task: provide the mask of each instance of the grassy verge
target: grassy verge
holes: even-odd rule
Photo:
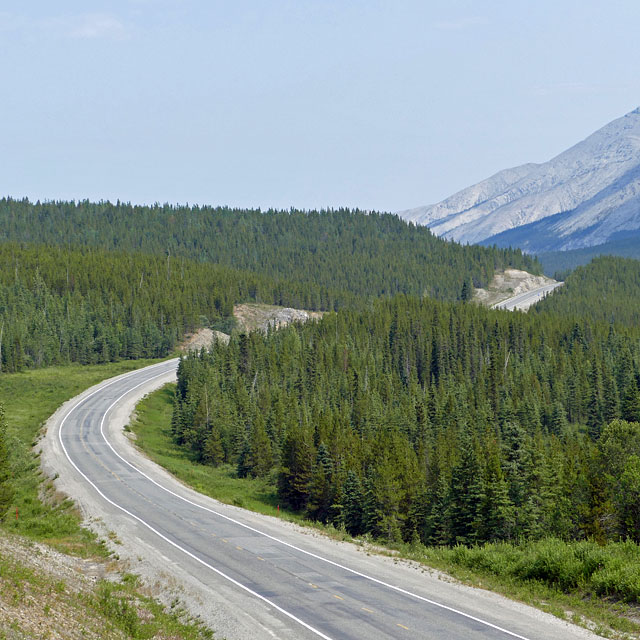
[[[171,427],[172,401],[175,388],[175,384],[169,384],[148,396],[138,404],[135,418],[129,429],[134,432],[137,444],[150,458],[197,491],[226,503],[246,508],[253,511],[269,515],[279,515],[284,518],[300,522],[304,519],[297,514],[278,509],[278,501],[272,478],[240,479],[236,477],[235,468],[231,465],[222,465],[217,468],[197,463],[188,451],[175,444],[171,436]]]
[[[4,552],[0,557],[0,599],[3,605],[0,612],[0,638],[83,638],[87,640],[107,640],[165,638],[195,640],[214,637],[199,624],[195,624],[177,604],[166,608],[144,594],[137,577],[126,573],[118,580],[99,579],[96,583],[84,576],[78,560],[70,564],[48,553],[43,546],[15,536],[3,535],[0,540]]]
[[[443,571],[467,584],[492,590],[539,608],[562,619],[584,626],[605,637],[620,638],[640,638],[640,609],[637,596],[640,585],[640,548],[634,543],[614,543],[602,547],[590,541],[566,542],[555,539],[543,539],[536,542],[487,544],[475,547],[436,548],[419,545],[399,545],[395,551],[401,556]]]
[[[605,637],[640,637],[640,546],[631,543],[609,544],[605,548],[589,542],[566,543],[556,540],[543,540],[535,543],[512,544],[506,543],[484,545],[479,547],[433,548],[418,544],[388,546],[385,553],[415,561],[447,573],[467,584],[489,589],[539,608],[558,617],[586,627]],[[277,499],[273,482],[268,479],[241,479],[236,477],[235,469],[228,465],[215,468],[199,464],[172,441],[170,426],[174,385],[168,385],[145,398],[138,406],[136,418],[130,427],[136,436],[138,445],[149,457],[198,491],[224,502],[269,515],[276,515]],[[300,516],[280,510],[279,516],[305,524],[310,524]],[[340,535],[335,529],[324,527],[327,534]],[[324,528],[314,522],[313,527]]]
[[[118,362],[92,366],[73,365],[31,370],[13,374],[1,374],[0,379],[0,401],[4,404],[8,426],[8,437],[14,493],[13,503],[2,524],[3,529],[40,541],[45,541],[58,549],[82,555],[105,555],[106,551],[97,542],[93,534],[80,526],[80,517],[76,512],[71,501],[59,499],[55,494],[52,483],[43,480],[38,458],[32,451],[45,420],[63,403],[89,387],[107,378],[151,364],[158,360],[139,360]]]
[[[137,577],[131,574],[125,574],[120,582],[103,580],[99,582],[95,593],[85,601],[85,606],[93,610],[95,617],[101,616],[108,621],[114,630],[118,629],[124,632],[127,637],[136,639],[159,638],[180,638],[184,640],[194,640],[202,638],[213,638],[213,634],[201,625],[193,623],[188,615],[174,603],[169,611],[152,599],[142,594]]]
[[[71,365],[0,375],[0,401],[4,404],[8,426],[8,438],[14,494],[12,507],[0,522],[0,536],[5,536],[6,546],[0,552],[0,638],[55,637],[110,639],[115,638],[172,638],[187,640],[212,637],[210,632],[191,620],[175,605],[170,611],[142,592],[135,576],[125,575],[121,581],[105,580],[77,587],[62,581],[46,562],[28,567],[31,558],[37,556],[37,543],[44,543],[61,552],[102,562],[110,555],[106,546],[94,533],[81,526],[81,518],[72,501],[57,495],[52,483],[42,476],[38,458],[33,449],[44,422],[63,403],[89,387],[107,378],[151,364],[159,360],[137,360],[90,366]],[[34,545],[21,560],[13,555],[26,546]],[[36,620],[37,628],[30,624]]]

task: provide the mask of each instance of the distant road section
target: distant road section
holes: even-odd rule
[[[562,282],[556,282],[522,293],[492,305],[491,309],[502,309],[511,311],[516,310],[520,310],[527,311],[529,307],[542,299],[556,288],[562,285]]]

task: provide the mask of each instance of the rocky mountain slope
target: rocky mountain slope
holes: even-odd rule
[[[546,163],[524,165],[503,171],[436,204],[400,212],[400,216],[415,223],[429,226],[438,235],[461,242],[518,246],[530,252],[573,249],[597,245],[640,229],[640,107],[623,117],[613,121],[584,140]]]

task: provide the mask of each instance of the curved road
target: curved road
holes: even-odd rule
[[[408,563],[365,553],[356,545],[336,542],[275,519],[218,503],[183,486],[133,449],[120,434],[136,402],[146,393],[175,378],[176,359],[105,381],[64,405],[51,419],[44,453],[45,467],[60,474],[60,483],[76,499],[87,515],[99,516],[113,527],[124,545],[150,550],[163,570],[170,575],[173,567],[197,581],[203,597],[200,608],[214,607],[220,598],[228,609],[237,611],[239,623],[219,629],[227,638],[340,639],[361,639],[536,640],[592,638],[596,636],[525,606],[484,591],[461,586]]]

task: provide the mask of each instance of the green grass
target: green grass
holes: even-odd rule
[[[588,627],[604,637],[640,637],[640,547],[632,543],[610,544],[604,547],[590,542],[565,542],[549,539],[537,542],[489,544],[474,548],[458,547],[454,548],[426,547],[420,544],[406,545],[388,545],[386,553],[412,560],[445,572],[467,584],[489,589],[539,608],[558,617]],[[188,452],[174,443],[171,436],[172,401],[175,385],[168,385],[144,398],[137,407],[136,418],[130,427],[137,437],[137,444],[149,457],[196,490],[224,502],[269,515],[275,515],[277,502],[273,479],[239,479],[231,465],[223,465],[217,468],[196,463]],[[347,535],[332,528],[308,522],[301,515],[280,510],[281,517],[318,528],[335,537],[350,539]],[[381,549],[377,544],[372,550]]]
[[[253,511],[269,515],[276,515],[292,521],[303,522],[303,518],[299,515],[283,509],[278,510],[278,501],[275,489],[274,478],[237,478],[235,466],[222,464],[218,468],[207,465],[199,464],[188,451],[173,442],[170,427],[175,384],[169,384],[145,398],[137,405],[135,418],[128,428],[135,433],[136,443],[150,458],[187,484],[202,493],[223,502],[246,508]]]
[[[8,426],[8,438],[11,470],[13,477],[14,498],[11,507],[0,523],[3,529],[40,541],[44,541],[61,550],[81,555],[106,555],[106,549],[98,543],[94,534],[81,527],[81,521],[71,501],[57,498],[51,482],[46,480],[40,470],[39,459],[33,448],[45,421],[63,403],[92,385],[110,377],[154,363],[159,360],[127,361],[88,366],[72,365],[54,367],[0,375],[0,401],[4,404]]]
[[[400,545],[396,549],[400,556],[425,564],[448,573],[468,584],[490,589],[537,607],[561,618],[580,624],[591,621],[590,627],[605,637],[637,637],[640,632],[638,589],[640,585],[640,548],[632,542],[613,543],[603,546],[587,541],[567,542],[555,539],[544,539],[519,544],[501,542],[472,547],[425,547],[421,545]]]
[[[0,557],[0,601],[5,604],[5,611],[0,610],[0,638],[6,637],[2,635],[3,622],[12,621],[13,631],[20,634],[7,637],[33,637],[34,628],[38,629],[38,637],[64,637],[71,629],[81,632],[83,637],[107,640],[162,638],[180,640],[212,639],[214,635],[200,623],[194,620],[174,601],[171,607],[165,607],[143,593],[137,577],[126,573],[116,580],[101,579],[94,586],[89,579],[84,581],[63,579],[55,570],[27,567],[24,562],[7,555]],[[12,543],[22,548],[22,552],[31,551],[34,558],[44,559],[36,549],[28,549],[32,542],[25,542],[24,538],[10,537]]]
[[[201,625],[192,621],[181,608],[174,606],[169,610],[152,599],[141,594],[137,577],[131,574],[125,574],[120,582],[100,581],[95,594],[86,600],[87,607],[106,620],[114,627],[124,632],[127,638],[144,640],[155,638],[179,638],[183,640],[197,640],[203,638],[213,638],[213,634]]]

